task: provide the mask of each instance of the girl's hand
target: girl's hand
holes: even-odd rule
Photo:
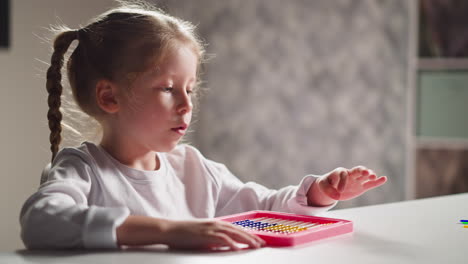
[[[228,247],[233,250],[240,250],[241,248],[235,244],[240,243],[246,244],[253,248],[259,248],[265,245],[265,241],[258,237],[228,222],[212,220],[194,220],[192,221],[171,221],[165,232],[165,244],[169,245],[170,247],[182,249],[215,249],[221,247]]]
[[[373,171],[362,166],[358,166],[349,170],[342,168],[338,168],[323,176],[316,180],[308,193],[308,204],[322,206],[330,204],[338,200],[348,200],[356,197],[371,189],[381,186],[387,181],[387,177],[385,176],[378,177]]]

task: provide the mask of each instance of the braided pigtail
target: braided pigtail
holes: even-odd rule
[[[78,31],[67,31],[62,33],[61,33],[55,38],[54,45],[54,50],[51,59],[51,64],[47,71],[47,76],[46,87],[49,94],[48,99],[48,103],[49,109],[47,115],[50,131],[50,137],[49,139],[51,144],[52,160],[53,161],[58,151],[61,140],[61,136],[62,126],[61,128],[62,115],[60,111],[61,101],[61,96],[63,88],[61,82],[62,76],[61,72],[64,62],[64,55],[73,41],[78,38]]]

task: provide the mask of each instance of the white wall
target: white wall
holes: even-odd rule
[[[47,33],[43,28],[60,20],[72,28],[86,24],[89,19],[101,13],[114,4],[112,0],[82,0],[78,1],[66,0],[43,0],[39,1],[23,0],[11,0],[11,45],[8,50],[0,49],[0,118],[2,125],[0,132],[0,165],[2,169],[0,188],[0,251],[6,251],[23,248],[19,235],[19,211],[25,199],[37,189],[41,170],[50,158],[47,121],[46,115],[48,107],[46,102],[47,96],[45,85],[45,72],[48,66],[36,60],[50,61],[50,45],[45,43],[35,36]]]

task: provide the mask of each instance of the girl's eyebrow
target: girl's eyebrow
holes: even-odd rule
[[[167,78],[168,76],[171,80],[172,81],[174,82],[174,80],[178,80],[179,78],[180,77],[176,74],[167,74]],[[188,83],[196,83],[197,79],[196,75],[195,77],[190,77],[192,78],[188,79]],[[164,76],[166,75],[162,75],[160,76]]]
[[[172,77],[177,77],[174,75],[165,75],[153,76],[153,75],[149,78],[151,78],[151,82],[163,85],[168,85],[172,86],[177,84],[177,79]],[[187,85],[194,87],[197,86],[197,78],[195,77],[193,77],[188,80]]]

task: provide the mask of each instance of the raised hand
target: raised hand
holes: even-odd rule
[[[348,200],[359,196],[369,190],[383,185],[387,180],[386,176],[377,177],[377,175],[371,170],[363,166],[358,166],[349,170],[344,168],[338,168],[323,176],[317,180],[308,192],[308,200],[310,205],[325,205],[337,200]]]

